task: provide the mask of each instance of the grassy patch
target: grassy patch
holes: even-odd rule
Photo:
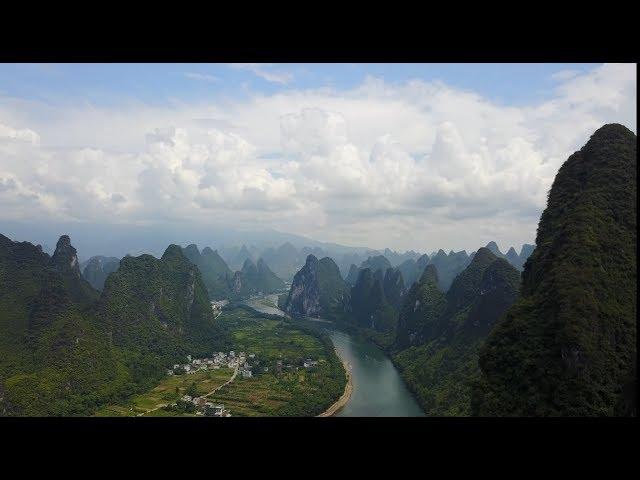
[[[195,383],[199,395],[207,394],[227,381],[231,376],[234,370],[224,367],[218,370],[200,371],[191,375],[178,375],[165,377],[160,384],[147,392],[135,396],[125,405],[110,405],[98,411],[95,416],[131,416],[147,412],[162,405],[174,402],[184,394],[191,384]],[[159,409],[144,415],[163,416],[174,416],[176,415]]]

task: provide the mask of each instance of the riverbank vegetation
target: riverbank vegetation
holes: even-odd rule
[[[215,403],[221,403],[235,416],[314,416],[324,411],[342,395],[346,382],[346,375],[343,367],[333,348],[331,340],[317,329],[295,324],[291,320],[274,315],[261,314],[247,307],[224,311],[219,318],[221,325],[230,332],[235,350],[255,353],[258,360],[253,376],[249,378],[237,378],[209,398]],[[307,369],[303,365],[308,358],[319,363]]]
[[[212,403],[221,404],[234,416],[315,416],[324,411],[343,394],[346,383],[346,376],[342,365],[334,350],[331,340],[319,330],[311,326],[299,325],[284,317],[260,313],[245,305],[236,305],[223,311],[216,320],[219,328],[228,334],[233,350],[254,354],[252,376],[247,378],[240,375],[206,399]],[[195,416],[194,412],[165,408],[164,405],[175,403],[183,395],[199,396],[211,392],[231,378],[233,371],[227,367],[216,370],[199,371],[192,375],[181,375],[167,376],[158,384],[144,393],[136,395],[126,401],[104,407],[95,414],[98,416]],[[308,358],[318,363],[306,369],[304,365]]]

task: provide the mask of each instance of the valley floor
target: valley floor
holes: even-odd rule
[[[225,310],[215,319],[231,333],[235,350],[254,353],[252,376],[235,375],[233,369],[225,367],[217,370],[205,370],[189,375],[175,375],[164,378],[161,383],[148,392],[135,396],[126,405],[110,405],[98,411],[96,416],[195,416],[195,414],[164,407],[175,403],[189,391],[216,405],[224,405],[225,410],[233,416],[315,416],[332,409],[336,412],[348,399],[350,390],[341,361],[337,356],[330,340],[302,327],[294,325],[286,319],[263,315],[243,308]]]
[[[218,370],[201,371],[191,375],[178,375],[168,376],[158,385],[148,392],[134,396],[126,405],[109,405],[96,412],[95,416],[175,416],[180,414],[162,409],[167,405],[175,402],[185,395],[191,384],[195,383],[198,395],[203,396],[227,382],[232,376],[235,370],[228,368],[222,368]],[[195,414],[185,414],[187,416],[195,416]]]

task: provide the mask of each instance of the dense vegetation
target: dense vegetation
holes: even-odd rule
[[[224,330],[215,322],[206,291],[198,269],[185,258],[180,247],[171,244],[160,259],[147,255],[123,258],[118,271],[109,276],[98,306],[98,312],[109,329],[114,345],[126,351],[126,362],[138,382],[152,383],[162,376],[167,365],[182,359],[188,354],[203,356],[228,345]]]
[[[188,258],[190,262],[197,266],[200,271],[210,299],[215,300],[229,298],[232,292],[231,283],[233,273],[219,254],[208,247],[204,248],[201,254],[196,244],[192,244],[183,249],[184,255]]]
[[[67,236],[61,236],[52,258],[28,242],[18,243],[0,235],[0,393],[0,408],[3,415],[86,415],[105,403],[118,402],[150,386],[162,376],[166,367],[188,353],[197,354],[228,346],[226,333],[215,322],[198,269],[188,262],[178,246],[170,246],[160,260],[148,255],[123,258],[119,270],[109,274],[101,297],[80,275],[76,252]]]
[[[284,282],[274,274],[263,259],[259,259],[256,265],[251,259],[246,259],[241,272],[241,292],[245,295],[249,294],[262,293],[268,294],[283,290],[285,286]]]
[[[503,259],[499,259],[486,248],[480,248],[467,268],[456,277],[445,296],[439,288],[437,270],[434,265],[429,265],[418,283],[414,284],[406,298],[400,314],[394,359],[409,387],[415,394],[427,414],[448,416],[469,415],[471,410],[471,387],[479,375],[478,351],[491,328],[517,298],[519,286],[519,275],[516,269]]]
[[[218,253],[206,246],[200,254],[197,245],[191,244],[182,251],[188,259],[201,271],[203,280],[208,292],[209,298],[213,300],[246,298],[259,292],[266,293],[272,293],[282,290],[286,284],[274,274],[263,259],[258,259],[257,266],[252,259],[250,253],[244,245],[236,255],[236,259],[244,258],[241,270],[233,273]]]
[[[52,258],[28,242],[18,243],[0,235],[0,353],[0,412],[4,415],[70,415],[86,413],[100,403],[116,396],[125,390],[128,380],[126,372],[119,366],[115,352],[109,346],[108,338],[91,308],[98,294],[80,276],[76,253],[66,236],[61,237]]]
[[[341,277],[339,270],[333,259],[326,257],[319,260],[313,255],[309,255],[303,268],[295,274],[289,293],[286,298],[279,303],[282,309],[293,316],[322,316],[326,318],[336,318],[343,314],[348,303],[349,295],[348,286]]]
[[[571,416],[636,415],[636,373],[637,243],[636,222],[637,182],[636,136],[622,125],[611,124],[598,129],[583,148],[569,157],[557,174],[548,198],[548,203],[539,223],[535,250],[524,266],[522,297],[490,334],[480,356],[482,376],[473,393],[473,412],[478,415]]]
[[[399,313],[396,343],[397,349],[402,350],[412,345],[419,345],[424,343],[435,335],[439,320],[443,313],[446,306],[446,299],[439,287],[437,270],[434,265],[428,265],[418,282],[412,285],[406,297]]]
[[[405,292],[404,283],[399,269],[387,268],[383,278],[382,270],[378,269],[373,274],[371,268],[365,268],[360,270],[357,281],[350,291],[349,307],[344,317],[347,322],[352,323],[361,328],[370,329],[376,332],[390,333],[395,331],[400,301]]]
[[[211,400],[224,404],[236,416],[314,416],[323,412],[342,395],[346,382],[344,369],[334,350],[331,340],[316,329],[305,327],[278,316],[261,314],[245,307],[225,311],[219,318],[226,329],[232,333],[234,350],[255,353],[257,362],[253,378],[239,378],[216,393]],[[308,358],[318,361],[318,365],[309,369],[302,368],[303,361]]]

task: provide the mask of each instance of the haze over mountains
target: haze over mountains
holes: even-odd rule
[[[431,264],[405,300],[399,319],[397,334],[396,360],[411,389],[415,392],[426,411],[433,415],[469,415],[471,393],[470,382],[479,372],[477,364],[478,351],[483,341],[494,325],[517,298],[520,278],[517,270],[504,259],[496,256],[487,248],[480,248],[468,265],[455,279],[446,294],[440,290],[436,265]]]
[[[202,355],[230,344],[229,334],[215,322],[210,301],[224,298],[238,302],[258,293],[281,293],[290,278],[292,286],[279,297],[278,305],[293,317],[321,317],[373,340],[390,355],[428,415],[571,416],[636,415],[637,211],[637,138],[628,128],[612,123],[597,130],[582,149],[569,157],[557,174],[538,227],[536,244],[501,251],[493,241],[471,253],[439,250],[429,255],[416,252],[342,251],[336,246],[282,244],[262,249],[249,242],[217,250],[192,243],[184,247],[170,243],[159,258],[148,254],[119,257],[95,256],[82,264],[69,235],[61,235],[51,256],[41,246],[0,236],[0,412],[4,415],[86,415],[107,402],[121,400],[147,388],[163,376],[167,366],[189,354]]]
[[[623,125],[611,124],[598,129],[582,149],[571,156],[559,170],[538,228],[537,246],[523,245],[519,254],[512,246],[504,255],[494,241],[472,253],[439,250],[431,255],[406,259],[397,269],[383,256],[371,255],[359,265],[351,264],[344,283],[337,277],[335,265],[329,258],[322,259],[330,268],[318,269],[318,260],[310,255],[305,266],[296,275],[289,294],[281,297],[281,306],[293,315],[324,317],[357,330],[387,350],[428,415],[609,416],[637,415],[636,376],[637,250],[637,138]],[[403,281],[403,276],[417,280],[408,284]],[[325,288],[328,282],[336,287],[332,290]]]
[[[271,273],[265,272],[266,277],[274,275],[278,280],[264,280],[268,283],[281,285],[280,281],[292,281],[294,275],[304,264],[308,255],[312,254],[318,258],[329,257],[337,264],[344,280],[351,286],[355,284],[359,270],[370,268],[372,272],[381,269],[383,276],[388,268],[397,267],[402,275],[403,282],[408,288],[422,273],[426,264],[433,263],[440,268],[440,287],[446,291],[454,277],[467,265],[471,258],[465,251],[446,254],[441,250],[431,256],[413,251],[398,253],[389,249],[379,251],[366,249],[362,252],[342,253],[328,251],[320,247],[304,246],[298,249],[288,241],[279,246],[260,249],[254,245],[243,244],[214,250],[207,246],[200,252],[195,244],[190,244],[185,247],[185,255],[194,263],[200,267],[210,292],[216,292],[215,298],[225,298],[233,294],[234,273],[251,268],[251,263],[263,270],[267,267]],[[96,289],[101,290],[108,274],[117,269],[119,259],[115,257],[106,257],[100,255],[89,258],[80,264],[83,275]],[[522,245],[520,254],[508,257],[501,253],[495,241],[486,245],[499,256],[505,258],[517,268],[521,269],[524,262],[533,249],[533,245]],[[237,276],[235,290],[235,295],[245,295],[250,291],[272,292],[274,288],[261,289],[260,284],[242,289]],[[248,259],[250,264],[244,265]]]

